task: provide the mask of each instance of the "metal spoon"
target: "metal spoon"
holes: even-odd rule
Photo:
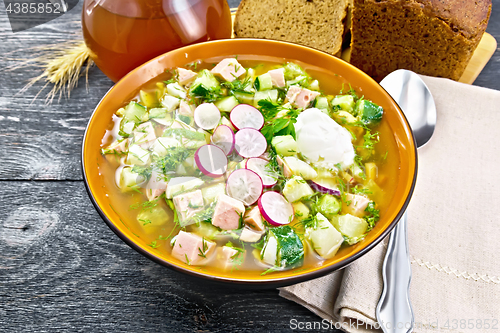
[[[383,281],[383,291],[376,309],[376,317],[384,333],[407,333],[413,331],[414,317],[409,295],[409,289],[411,278],[411,270],[407,234],[407,214],[406,211],[390,235],[388,246],[382,269]],[[418,75],[408,70],[398,70],[391,73],[379,83],[393,98],[403,111],[412,129],[418,148],[427,143],[433,134],[436,123],[436,108],[430,91]]]

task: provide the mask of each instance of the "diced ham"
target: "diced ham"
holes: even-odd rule
[[[247,211],[244,217],[244,222],[251,227],[256,230],[263,231],[265,227],[264,227],[260,210],[258,206],[254,206],[251,210]]]
[[[173,124],[169,127],[172,129],[189,129],[189,125],[186,124],[180,121],[175,120],[171,123]]]
[[[254,243],[255,242],[259,241],[264,233],[263,231],[256,231],[245,227],[245,229],[244,227],[240,236],[240,240],[244,242]]]
[[[270,160],[270,156],[268,152],[264,152],[259,158],[266,159],[264,160],[268,161]]]
[[[239,251],[227,246],[223,246],[219,248],[218,247],[217,260],[220,264],[221,264],[223,269],[227,270],[232,268],[234,264],[234,259],[236,259],[238,255]],[[244,254],[239,254],[242,255]]]
[[[282,170],[283,171],[283,175],[288,178],[292,176],[293,174],[293,173],[287,163],[279,156],[276,157],[276,158],[278,165]]]
[[[197,75],[197,73],[193,71],[182,68],[177,68],[178,76],[178,81],[180,85],[185,85],[192,82],[195,78]]]
[[[196,191],[180,194],[173,197],[173,202],[175,206],[179,219],[180,225],[184,227],[184,226],[192,224],[196,222],[193,218],[196,214],[204,209],[204,203],[202,194],[201,190],[194,190]]]
[[[167,184],[163,175],[159,174],[156,170],[152,170],[151,177],[146,187],[146,194],[148,198],[149,202],[157,198],[163,193],[165,192],[167,185]]]
[[[268,74],[270,74],[273,86],[279,87],[280,88],[285,87],[286,83],[285,82],[284,72],[284,68],[278,68],[280,69],[276,69],[268,71]]]
[[[290,86],[287,92],[286,99],[287,102],[292,103],[296,100],[297,96],[299,95],[302,90],[301,86],[293,85],[291,86]]]
[[[316,97],[320,95],[320,92],[308,90],[309,89],[303,89],[301,93],[300,93],[295,101],[298,107],[305,109],[310,103],[316,99]]]
[[[370,200],[364,196],[347,193],[346,198],[347,202],[351,201],[349,205],[343,205],[343,211],[346,213],[356,216],[361,217],[365,215],[365,210]]]
[[[153,143],[156,139],[156,136],[154,128],[151,122],[147,122],[140,125],[133,131],[134,143],[140,146],[144,149],[149,149],[149,148]]]
[[[245,73],[247,71],[238,63],[237,59],[233,58],[226,58],[219,62],[211,71],[215,75],[222,77],[226,81],[231,82],[233,81]]]
[[[181,261],[190,265],[201,265],[205,264],[208,260],[207,259],[211,256],[215,249],[216,245],[215,243],[207,240],[193,233],[185,232],[181,230],[177,236],[171,252],[173,257],[178,259]]]
[[[179,107],[179,113],[180,115],[191,116],[191,118],[194,114],[194,106],[187,103],[186,101],[182,100],[181,101]]]
[[[239,227],[240,216],[245,212],[245,208],[243,203],[238,200],[221,193],[218,197],[216,206],[215,207],[214,215],[212,220],[212,224],[224,230],[229,230],[238,229]]]
[[[286,98],[289,103],[296,106],[304,109],[309,106],[309,105],[316,97],[320,95],[320,93],[316,91],[312,91],[308,89],[297,86],[291,86],[288,91]]]

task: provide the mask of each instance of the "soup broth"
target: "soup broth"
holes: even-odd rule
[[[339,247],[356,246],[374,226],[379,217],[383,217],[391,200],[398,181],[399,158],[392,131],[377,105],[363,99],[362,92],[353,90],[346,79],[324,70],[302,64],[287,63],[285,59],[238,57],[231,61],[237,76],[229,85],[221,74],[214,74],[219,87],[202,95],[193,92],[203,73],[217,73],[216,64],[222,59],[208,59],[187,65],[184,69],[196,73],[188,83],[180,84],[181,74],[179,69],[167,73],[138,88],[138,95],[131,101],[124,101],[123,107],[114,116],[102,141],[104,162],[98,166],[113,209],[120,215],[122,221],[136,236],[163,255],[170,255],[173,250],[179,252],[174,256],[180,265],[195,266],[207,272],[238,277],[257,276],[287,269],[301,269],[319,266],[334,259]],[[265,187],[259,201],[245,202],[252,194],[249,188],[254,185],[247,177],[243,180],[245,196],[228,191],[231,174],[237,170],[250,169],[248,158],[241,148],[228,154],[225,172],[219,178],[200,170],[206,168],[203,162],[195,159],[196,154],[203,145],[218,146],[213,133],[220,126],[233,127],[232,107],[250,102],[264,117],[264,127],[259,131],[267,140],[266,152],[258,157],[265,159],[266,168],[263,172],[276,178],[276,184]],[[174,127],[185,128],[205,135],[204,141],[189,150],[189,156],[179,158],[192,161],[181,165],[159,177],[168,184],[154,194],[148,184],[155,175],[143,174],[146,168],[157,165],[154,145],[144,145],[151,158],[139,167],[133,165],[130,150],[139,136],[137,127],[150,121],[154,131],[146,134],[157,140]],[[326,115],[348,133],[354,154],[353,162],[328,162],[324,156],[312,162],[313,154],[304,149],[284,149],[274,138],[287,138],[289,144],[299,146],[310,121],[306,114],[315,116]],[[219,202],[243,201],[237,228],[231,229],[218,222]],[[213,128],[200,129],[204,124],[196,114],[202,104],[218,105],[221,116]],[[199,205],[190,196],[187,210],[197,210],[196,221],[182,222],[181,200],[175,201],[178,196],[199,191],[204,197]],[[184,189],[178,195],[168,195],[172,180],[181,177],[195,177],[203,180],[202,184]],[[189,236],[202,238],[197,255],[190,257],[179,245],[179,238]],[[144,118],[132,122],[134,127],[126,128],[127,109],[133,102],[145,108]],[[292,207],[292,214],[286,223],[273,218],[287,209],[275,213],[265,207],[276,206],[275,202]],[[131,188],[124,188],[123,179],[124,167],[132,170],[135,166],[135,184]],[[269,85],[266,74],[274,70],[285,72],[285,87],[273,79]],[[170,96],[186,101],[192,114],[188,115],[177,106],[169,105]],[[262,217],[262,231],[247,218],[252,212]],[[296,97],[313,91],[313,98],[302,107]],[[167,116],[160,119],[152,116],[160,111],[154,109],[167,109]],[[179,97],[174,89],[176,83],[182,88],[186,98]],[[230,96],[236,97],[232,106],[219,101]],[[151,221],[156,212],[160,212],[162,223]],[[219,191],[214,200],[208,193],[211,187]],[[268,202],[273,195],[265,193],[276,191],[277,201]],[[289,92],[293,85],[298,92],[295,97]],[[322,240],[322,231],[327,232],[329,241]],[[277,125],[277,119],[286,119],[287,124]],[[249,241],[243,241],[243,232],[251,236]],[[296,164],[307,165],[298,172]],[[272,116],[272,106],[280,110]],[[245,72],[237,75],[240,65]],[[232,128],[235,134],[244,129]],[[339,239],[336,244],[331,244],[335,236]],[[269,91],[277,91],[275,97]],[[334,127],[340,134],[345,132]],[[301,195],[299,187],[305,189]]]

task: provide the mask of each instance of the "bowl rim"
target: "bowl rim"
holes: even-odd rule
[[[254,38],[239,38],[237,39],[223,39],[204,42],[186,46],[167,52],[152,59],[129,72],[106,92],[94,109],[90,117],[83,136],[81,155],[81,169],[86,190],[93,205],[101,217],[110,229],[124,242],[133,249],[147,258],[165,267],[190,276],[216,283],[221,283],[252,288],[273,288],[282,287],[314,279],[346,267],[370,251],[390,234],[405,212],[413,195],[416,183],[418,171],[418,157],[416,141],[411,127],[403,111],[389,93],[378,83],[359,69],[339,58],[320,50],[295,43],[282,41]],[[292,276],[288,276],[271,279],[267,278],[258,279],[230,278],[204,273],[200,271],[193,271],[166,261],[148,252],[117,228],[116,226],[100,207],[90,187],[85,166],[85,145],[91,122],[104,100],[115,87],[141,68],[173,52],[181,52],[194,46],[205,44],[215,44],[223,42],[237,41],[241,42],[246,40],[255,41],[266,43],[290,44],[296,47],[308,49],[322,53],[344,63],[357,73],[372,81],[384,91],[394,103],[403,119],[413,141],[413,154],[415,159],[413,177],[406,199],[394,218],[386,228],[381,232],[379,236],[359,251],[336,263],[322,267],[311,272],[307,272]]]

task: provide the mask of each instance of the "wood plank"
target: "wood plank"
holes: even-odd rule
[[[92,207],[82,182],[47,182],[1,181],[0,216],[0,322],[3,331],[53,331],[66,330],[87,332],[112,331],[140,332],[145,331],[162,331],[181,332],[204,331],[219,332],[288,331],[291,318],[301,321],[318,321],[322,320],[303,307],[278,297],[276,290],[247,291],[232,287],[209,285],[199,280],[194,280],[150,261],[124,244],[105,224]]]
[[[80,78],[78,87],[72,92],[70,98],[64,97],[60,100],[54,100],[49,106],[45,102],[45,95],[51,90],[47,87],[36,100],[34,98],[45,84],[41,81],[23,93],[18,93],[31,78],[39,75],[40,71],[31,67],[10,70],[11,67],[37,54],[36,46],[59,44],[69,40],[82,38],[74,34],[81,28],[79,22],[75,20],[78,16],[74,15],[64,15],[56,20],[24,32],[12,33],[6,16],[0,17],[0,49],[2,50],[0,58],[0,89],[2,93],[0,99],[0,155],[2,159],[0,166],[0,179],[42,180],[81,180],[80,162],[81,142],[86,125],[94,108],[108,89],[112,86],[112,82],[95,67],[90,70],[91,81],[87,89],[84,78]]]
[[[494,37],[488,33],[485,33],[482,38],[463,74],[459,81],[463,83],[472,84],[479,75],[491,58],[495,52],[497,47],[497,43]]]

